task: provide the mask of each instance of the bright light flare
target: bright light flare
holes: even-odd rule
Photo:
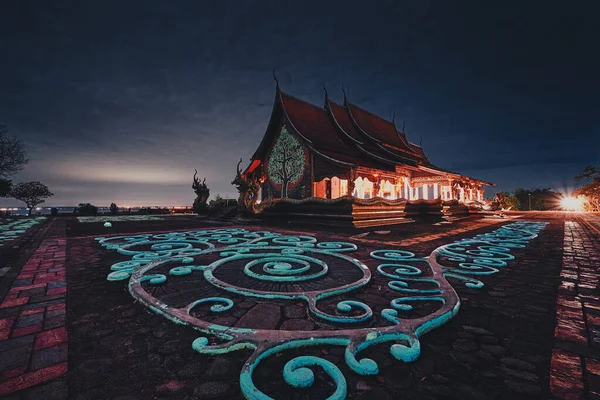
[[[584,207],[584,199],[581,197],[576,197],[568,196],[570,197],[566,197],[561,200],[561,205],[564,210],[573,211],[583,211]]]

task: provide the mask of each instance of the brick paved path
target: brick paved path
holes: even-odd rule
[[[67,372],[67,341],[65,300],[66,296],[65,261],[66,253],[65,220],[62,218],[53,220],[48,230],[41,233],[45,235],[41,244],[25,264],[13,283],[8,293],[0,304],[0,382],[0,398],[34,386],[35,388],[20,393],[20,398],[45,399],[59,399],[67,397],[67,389],[66,378],[47,385],[39,385],[54,380]]]
[[[600,268],[600,217],[592,215],[570,215],[565,223],[563,266],[556,313],[557,325],[555,332],[555,344],[551,365],[551,389],[554,394],[563,398],[574,399],[600,399],[600,297],[598,272]]]
[[[540,238],[518,253],[517,261],[497,275],[486,278],[486,288],[480,292],[457,286],[463,305],[458,316],[447,325],[424,337],[422,358],[410,365],[389,364],[377,378],[350,377],[350,383],[356,399],[391,398],[391,390],[406,392],[408,398],[452,397],[485,398],[549,398],[551,394],[561,398],[600,399],[600,298],[598,272],[600,265],[600,216],[571,216],[566,219],[562,237],[562,216],[543,231]],[[125,289],[111,287],[104,279],[110,253],[90,248],[91,238],[70,239],[68,251],[65,235],[65,218],[53,220],[48,229],[40,230],[29,244],[31,256],[13,282],[0,293],[0,399],[65,399],[69,397],[93,399],[127,395],[142,399],[155,396],[207,398],[206,393],[215,391],[233,399],[240,396],[237,386],[239,366],[246,356],[206,357],[190,351],[189,344],[196,334],[173,325],[133,304]],[[479,230],[494,229],[493,221],[487,221],[386,245],[408,246],[420,254],[448,241],[448,235],[471,236]],[[81,300],[69,303],[71,353],[70,384],[67,385],[66,273],[65,266],[66,253],[70,253],[70,296]],[[343,366],[342,356],[331,352],[328,356]],[[560,283],[557,296],[558,271],[562,268]]]
[[[46,220],[28,229],[26,233],[11,241],[0,248],[0,303],[10,289],[13,282],[22,267],[38,247],[46,233],[50,225]]]
[[[379,244],[383,241],[389,246],[406,247],[443,238],[451,237],[497,224],[502,223],[508,223],[512,218],[483,218],[473,222],[468,225],[457,228],[450,229],[436,233],[423,235],[403,240],[395,241],[386,240],[385,236],[382,236],[377,239],[368,239],[360,235],[352,236],[351,239],[358,242],[375,244]]]
[[[478,399],[550,399],[549,369],[552,352],[558,277],[561,269],[564,215],[555,216],[544,216],[538,220],[552,219],[552,223],[524,248],[514,250],[515,260],[497,274],[484,277],[485,287],[481,290],[470,289],[459,283],[455,286],[462,302],[460,313],[447,324],[424,336],[422,343],[422,357],[414,363],[406,364],[395,361],[386,346],[375,348],[367,355],[377,361],[380,367],[379,376],[360,376],[347,369],[342,348],[310,349],[270,358],[256,372],[257,380],[276,398],[312,398],[293,395],[281,376],[284,363],[295,355],[320,355],[339,366],[347,379],[349,390],[348,400],[368,400],[461,398]],[[166,398],[173,399],[242,399],[239,387],[239,370],[249,354],[240,352],[217,356],[202,355],[190,350],[190,343],[198,336],[197,332],[171,323],[133,303],[124,283],[106,282],[106,274],[110,265],[124,257],[100,248],[92,237],[70,238],[67,250],[68,264],[69,295],[80,300],[68,304],[71,359],[69,394],[74,399],[113,398],[123,396],[132,399]],[[261,313],[266,308],[252,301],[244,301],[244,306],[223,317],[231,325],[250,314],[258,317],[277,314],[276,318],[261,318],[261,324],[273,324],[274,328],[293,319],[292,312],[302,311],[297,323],[315,325],[298,304],[276,303],[271,314]],[[429,234],[419,243],[407,248],[421,256],[429,254],[435,247],[450,242],[448,237],[432,239]],[[388,301],[379,301],[375,284],[357,294],[357,298],[382,305]],[[475,230],[463,229],[453,240],[496,229],[498,225],[486,224]],[[373,247],[363,243],[356,257],[365,259]],[[327,235],[331,239],[344,241],[348,238]],[[327,390],[327,385],[317,385],[316,390]],[[316,232],[295,232],[299,234],[316,234]]]

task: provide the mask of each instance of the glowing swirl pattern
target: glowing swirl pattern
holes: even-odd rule
[[[37,217],[33,218],[28,218],[12,220],[4,223],[0,220],[0,247],[9,242],[17,239],[27,231],[27,230],[45,220],[45,217]]]
[[[192,348],[199,353],[214,355],[244,349],[253,349],[240,374],[240,388],[247,399],[272,399],[255,386],[252,374],[263,360],[286,350],[319,346],[344,346],[345,362],[351,370],[360,375],[374,375],[380,373],[377,361],[359,356],[363,351],[378,344],[390,343],[389,353],[399,361],[412,362],[420,356],[420,337],[429,331],[444,324],[457,314],[460,307],[459,297],[447,279],[458,280],[471,288],[483,288],[483,282],[477,279],[497,272],[513,259],[512,249],[522,248],[544,228],[544,223],[516,222],[491,232],[439,247],[426,257],[416,257],[413,253],[398,249],[375,250],[369,254],[373,270],[388,280],[386,289],[395,296],[377,318],[369,305],[352,297],[336,301],[334,309],[319,306],[319,302],[350,294],[369,284],[372,271],[362,262],[347,255],[357,250],[356,244],[342,242],[322,242],[311,236],[292,236],[262,231],[253,232],[238,228],[121,236],[97,239],[101,245],[131,259],[112,264],[108,280],[129,280],[129,291],[136,300],[158,314],[178,324],[191,326],[203,334],[192,343]],[[206,320],[201,316],[209,314],[226,314],[237,306],[228,295],[261,301],[288,300],[305,302],[312,317],[327,323],[340,324],[331,328],[312,331],[255,329],[219,325]],[[305,388],[315,384],[315,369],[321,369],[333,381],[335,389],[328,399],[343,400],[347,394],[346,379],[338,367],[327,360],[313,356],[299,356],[287,362],[283,369],[283,380],[292,387]],[[194,279],[218,292],[219,296],[206,296],[183,305],[171,306],[150,294],[151,288],[158,285],[177,285],[178,279]],[[211,344],[210,338],[215,338],[220,344]]]
[[[163,219],[157,216],[147,215],[121,215],[117,216],[109,215],[104,215],[102,216],[81,216],[77,217],[78,222],[83,223],[119,222],[134,221],[151,221],[159,220]]]

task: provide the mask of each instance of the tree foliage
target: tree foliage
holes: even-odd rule
[[[521,209],[521,205],[519,200],[516,196],[512,196],[510,192],[499,192],[495,199],[499,202],[498,207],[501,209],[507,210],[516,211]]]
[[[504,206],[502,207],[506,210],[511,210],[515,211],[521,209],[521,204],[517,197],[508,195],[510,196],[505,196]]]
[[[584,186],[576,190],[574,194],[584,196],[588,203],[588,207],[589,211],[600,211],[600,165],[598,166],[589,166],[585,167],[582,173],[574,178],[577,180],[587,182]]]
[[[30,182],[25,182],[19,183],[13,186],[10,193],[10,196],[20,201],[24,202],[29,210],[29,216],[33,208],[40,204],[44,203],[46,198],[48,198],[54,195],[47,186],[37,181],[32,181]]]
[[[534,210],[541,211],[555,210],[560,206],[561,194],[549,188],[537,189],[527,189],[519,188],[515,190],[513,194],[517,199],[519,203],[519,210],[524,211]]]
[[[23,169],[28,160],[26,156],[26,149],[24,143],[15,137],[9,136],[7,128],[0,124],[0,178],[6,178],[17,173]]]
[[[600,165],[598,166],[588,166],[584,168],[583,173],[575,177],[576,180],[590,180],[600,182]]]
[[[0,197],[9,197],[12,186],[12,181],[8,179],[4,179],[0,178]]]
[[[98,211],[98,207],[90,203],[80,203],[76,209],[76,213],[83,215],[93,215],[93,216],[97,215]]]
[[[114,202],[110,204],[110,213],[113,215],[117,215],[119,210],[117,205]]]
[[[288,132],[285,126],[281,130],[279,137],[273,147],[269,158],[268,171],[270,178],[277,184],[281,184],[281,198],[288,197],[288,185],[297,181],[300,179],[304,171],[305,158],[304,151],[300,142]]]

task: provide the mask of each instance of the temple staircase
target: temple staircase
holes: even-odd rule
[[[470,215],[469,208],[465,204],[457,202],[455,199],[450,201],[446,201],[442,203],[442,210],[444,218],[448,220],[466,217]]]

